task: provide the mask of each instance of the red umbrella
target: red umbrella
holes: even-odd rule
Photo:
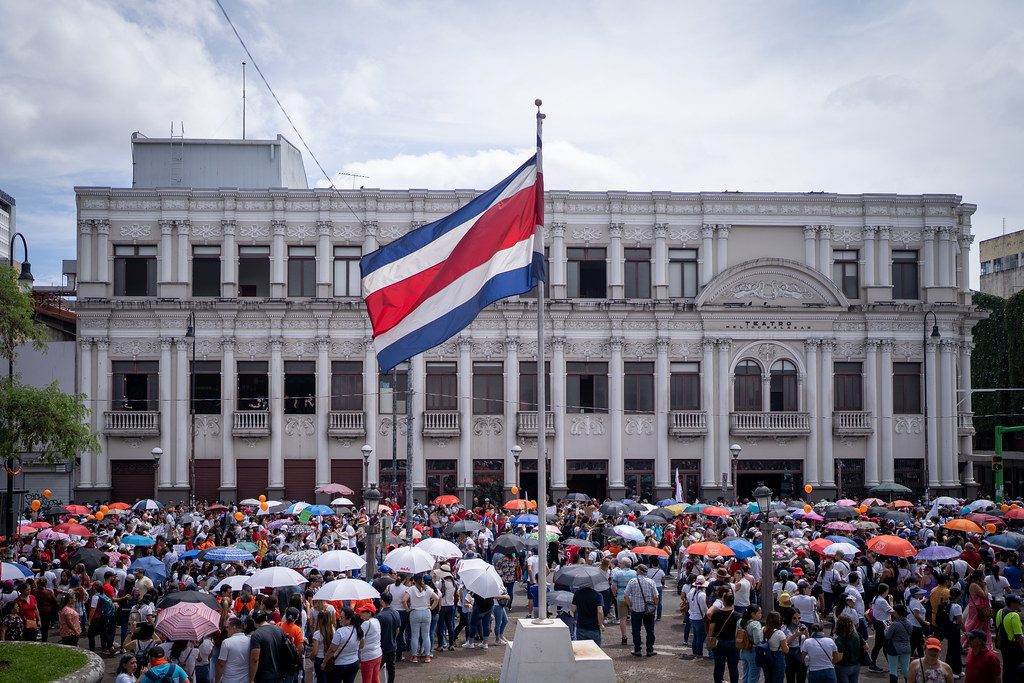
[[[732,515],[732,511],[722,507],[714,506],[708,506],[699,513],[706,516],[723,517]]]
[[[442,495],[435,498],[433,502],[436,505],[454,505],[460,503],[460,499],[454,495]]]
[[[198,641],[219,630],[219,613],[205,604],[180,602],[160,611],[155,627],[157,631],[166,636],[167,640],[174,641],[180,640],[191,641]]]
[[[128,510],[132,508],[129,504],[122,502],[113,502],[107,506],[109,510]]]
[[[347,495],[353,495],[355,492],[350,488],[341,484],[331,483],[322,486],[315,489],[315,492],[320,493]]]
[[[996,516],[984,513],[972,513],[965,516],[965,518],[983,527],[989,524],[993,524],[999,527],[1005,526],[1005,522],[1000,518]]]
[[[823,527],[828,530],[844,532],[855,532],[858,528],[852,524],[845,522],[838,521],[834,522],[830,522]]]
[[[43,529],[48,528],[52,525],[50,523],[43,521],[32,522],[29,526],[38,529]]]
[[[819,538],[810,542],[809,547],[811,550],[819,554],[824,554],[824,550],[834,542],[826,538]]]
[[[1008,511],[1004,516],[1005,519],[1024,519],[1024,508],[1016,508]]]
[[[206,511],[210,512],[211,511],[224,511],[228,510],[227,506],[219,504],[215,504],[206,508]]]
[[[634,554],[643,555],[652,555],[662,557],[668,557],[670,553],[660,548],[652,546],[641,546],[630,549]]]
[[[906,558],[915,556],[918,551],[910,542],[900,537],[888,535],[884,535],[871,538],[867,542],[868,549],[879,554],[894,557],[902,557]]]
[[[698,542],[684,549],[685,554],[715,557],[721,557],[734,556],[735,552],[729,546],[715,542]]]
[[[65,509],[70,513],[80,515],[87,515],[91,514],[91,510],[85,506],[74,504],[65,506]]]
[[[55,531],[74,536],[85,537],[91,537],[92,533],[83,525],[72,522],[67,522],[54,527]]]

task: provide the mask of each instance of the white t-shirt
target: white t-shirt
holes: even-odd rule
[[[332,645],[336,646],[335,663],[341,665],[354,663],[359,661],[358,637],[353,626],[341,626],[336,630],[332,640]]]
[[[884,597],[879,596],[874,599],[871,606],[872,616],[875,621],[880,621],[885,622],[889,621],[893,609]]]
[[[822,636],[820,637],[812,637],[806,639],[801,647],[801,651],[807,654],[808,671],[813,671],[828,670],[833,668],[831,657],[838,649],[833,640],[828,637]]]
[[[749,607],[750,601],[751,586],[748,580],[743,577],[738,583],[734,584],[735,605],[739,607]]]
[[[695,588],[691,588],[687,594],[687,598],[689,603],[688,618],[696,620],[703,619],[708,610],[707,603],[707,599],[703,589]]]
[[[1003,576],[998,576],[986,575],[985,581],[989,594],[993,600],[1002,600],[1006,592],[1010,590],[1009,581]]]
[[[219,661],[225,662],[223,674],[222,683],[249,683],[249,637],[241,633],[236,633],[222,642],[219,654]]]
[[[845,590],[845,595],[854,597],[854,601],[853,608],[861,619],[865,614],[865,608],[863,596],[857,588],[853,586],[847,586]],[[855,623],[858,619],[854,619]]]
[[[817,600],[814,596],[808,595],[795,595],[791,597],[792,607],[800,612],[800,619],[802,623],[809,624],[814,624],[818,623],[817,608]]]
[[[429,609],[431,602],[436,594],[430,587],[426,587],[422,590],[414,586],[407,588],[406,594],[409,596],[409,611]]]
[[[362,624],[363,636],[363,646],[359,651],[359,655],[360,661],[370,661],[382,657],[381,638],[381,626],[379,621],[374,617]]]
[[[407,611],[405,607],[403,598],[408,589],[404,584],[398,583],[394,583],[389,586],[387,590],[390,592],[393,598],[392,607],[399,611]]]
[[[532,555],[526,559],[526,563],[528,570],[529,577],[531,582],[536,583],[538,570],[539,558],[537,555]]]

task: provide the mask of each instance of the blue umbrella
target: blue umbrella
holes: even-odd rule
[[[756,554],[756,548],[749,542],[742,539],[731,539],[724,544],[733,550],[737,558],[744,559],[752,557]]]
[[[694,504],[696,505],[691,505],[684,509],[684,514],[696,514],[702,512],[709,505],[701,504]]]
[[[294,514],[298,514],[304,509],[311,506],[310,504],[300,501],[289,506],[284,510],[284,514],[292,515]]]
[[[162,584],[166,579],[167,570],[163,562],[156,558],[151,556],[147,556],[135,560],[128,568],[128,572],[133,572],[137,569],[142,569],[143,573],[156,585]]]
[[[636,503],[636,501],[632,499],[625,498],[620,501],[620,502],[626,505],[632,504]]]
[[[930,546],[923,549],[917,554],[916,559],[928,561],[941,561],[953,559],[959,557],[960,553],[954,549],[946,546]]]
[[[10,562],[6,564],[10,564],[16,567],[24,574],[26,578],[32,577],[33,573],[30,568],[23,564],[18,562]]]
[[[206,550],[197,557],[200,561],[221,562],[239,562],[250,561],[254,559],[253,553],[240,548],[226,547],[215,547]]]
[[[1024,536],[1013,532],[1008,532],[990,536],[982,541],[987,544],[1001,549],[1012,550],[1016,550],[1024,546]]]
[[[198,549],[193,549],[187,551],[183,553],[179,556],[179,560],[186,560],[191,559],[199,555],[202,551]]]
[[[327,506],[323,505],[314,505],[304,509],[308,510],[311,516],[328,516],[336,514],[333,509]]]
[[[539,520],[537,515],[529,514],[523,514],[512,518],[511,523],[514,525],[520,525],[535,526],[538,524]]]
[[[855,540],[848,537],[837,535],[831,535],[826,537],[826,539],[831,541],[834,543],[847,543],[856,547],[862,545]]]
[[[162,505],[157,501],[150,499],[143,499],[135,503],[132,507],[133,510],[141,511],[150,510],[157,510],[162,508]]]
[[[656,504],[660,507],[664,507],[678,503],[673,499],[663,499]]]
[[[151,538],[139,535],[130,535],[122,538],[122,542],[128,545],[139,546],[151,546],[155,544],[155,541]]]
[[[756,514],[760,512],[760,508],[756,502],[752,502],[747,505],[747,509],[750,513],[754,513]]]

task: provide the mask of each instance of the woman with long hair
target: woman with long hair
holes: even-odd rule
[[[788,638],[782,627],[782,619],[780,613],[772,610],[767,616],[763,630],[763,635],[768,644],[769,650],[772,654],[772,666],[765,671],[765,683],[783,683],[786,677],[787,657],[789,650]]]
[[[119,661],[115,676],[115,683],[135,683],[135,676],[138,666],[138,661],[135,655],[130,653],[122,655]]]
[[[309,657],[313,662],[316,683],[327,683],[328,678],[323,669],[325,650],[332,642],[335,631],[335,613],[326,609],[318,609],[312,637],[312,647],[309,653]]]
[[[856,629],[853,620],[847,614],[842,614],[837,619],[834,639],[841,655],[839,662],[835,666],[837,683],[858,683],[862,656],[864,651],[864,643]]]
[[[962,642],[966,644],[966,633],[975,630],[980,630],[986,632],[986,644],[990,649],[992,645],[991,628],[991,622],[993,615],[989,594],[984,579],[983,570],[977,569],[970,574],[968,590],[968,601],[964,615],[965,627]]]
[[[403,597],[406,609],[409,613],[410,629],[410,662],[418,663],[418,657],[422,655],[426,664],[432,660],[432,640],[430,631],[431,617],[431,611],[437,608],[439,600],[433,589],[426,585],[422,574],[417,574],[413,579],[413,585],[408,589]]]
[[[361,622],[351,609],[345,608],[338,614],[339,626],[335,631],[329,648],[324,657],[325,662],[333,659],[333,668],[328,673],[328,683],[353,683],[360,670],[359,643],[362,638]]]
[[[755,647],[763,641],[763,631],[761,621],[761,607],[756,604],[752,604],[740,620],[739,626],[746,634],[745,648],[738,652],[743,665],[743,672],[742,679],[743,683],[757,683],[760,676],[760,669],[755,660]]]

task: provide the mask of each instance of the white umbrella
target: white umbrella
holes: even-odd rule
[[[313,561],[311,566],[322,572],[327,571],[341,572],[346,571],[361,570],[366,564],[366,560],[352,552],[345,550],[333,550],[325,553]]]
[[[960,504],[958,500],[954,498],[947,496],[943,496],[935,499],[934,504],[941,506],[959,506]]]
[[[823,553],[826,555],[835,555],[841,552],[843,553],[844,557],[852,557],[860,552],[859,548],[851,544],[843,542],[836,542],[824,548]]]
[[[298,572],[292,569],[278,566],[275,566],[259,570],[245,581],[246,584],[255,589],[287,587],[294,587],[308,582],[308,580]]]
[[[971,511],[975,511],[986,508],[995,507],[995,503],[993,501],[986,499],[980,499],[971,503],[967,506]]]
[[[413,529],[413,539],[415,540],[422,539],[422,534],[418,529]],[[406,538],[406,530],[404,527],[401,532],[398,534],[398,538],[405,540]]]
[[[636,528],[626,525],[618,525],[613,528],[614,533],[625,539],[638,542],[642,542],[645,538],[643,532]]]
[[[225,585],[230,586],[233,591],[241,591],[244,585],[250,577],[243,575],[239,575],[237,576],[229,576],[222,580],[213,588],[212,593],[217,595]]]
[[[144,499],[135,503],[132,507],[133,510],[157,510],[162,509],[161,504],[154,500],[150,499]]]
[[[428,553],[438,559],[462,558],[463,553],[457,545],[445,539],[437,538],[429,538],[420,542],[416,547]]]
[[[238,504],[244,506],[260,506],[260,501],[256,499],[252,498],[247,498],[247,499],[240,500]]]
[[[354,506],[354,503],[349,499],[344,497],[340,497],[331,501],[331,506]]]
[[[338,579],[330,582],[322,586],[313,596],[314,600],[336,601],[343,600],[362,600],[380,598],[380,593],[369,584],[357,579]]]
[[[490,566],[486,561],[480,558],[461,559],[457,564],[458,571],[461,577],[465,572],[481,571]]]
[[[464,573],[460,572],[460,576],[466,589],[475,594],[483,598],[487,598],[496,597],[504,592],[504,586],[500,577],[493,566],[487,565],[486,569],[473,572],[468,576]]]
[[[415,547],[404,546],[390,552],[384,559],[384,564],[398,572],[416,574],[424,573],[432,570],[435,563],[434,557],[428,553]]]

